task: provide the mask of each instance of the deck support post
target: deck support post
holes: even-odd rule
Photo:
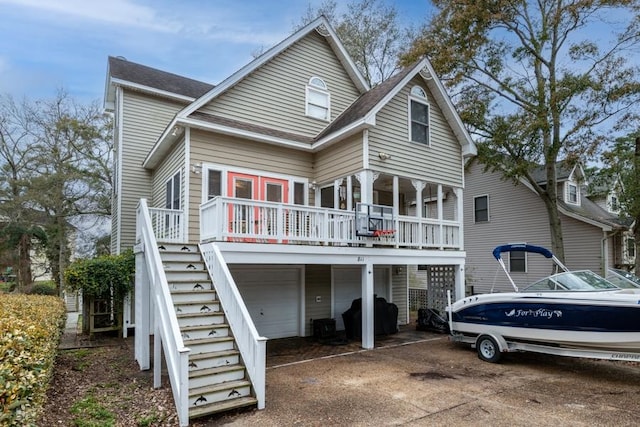
[[[151,321],[150,316],[150,286],[147,268],[145,261],[145,255],[143,245],[137,245],[135,249],[135,261],[136,265],[135,274],[135,336],[134,340],[135,356],[141,370],[148,370],[150,367],[150,346],[149,339],[151,332],[150,325]]]
[[[365,349],[373,349],[374,347],[375,328],[374,321],[374,310],[375,306],[374,295],[374,272],[373,264],[368,262],[362,266],[361,276],[362,278],[362,346]]]

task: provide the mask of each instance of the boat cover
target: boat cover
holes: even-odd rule
[[[525,244],[508,244],[506,245],[502,245],[495,248],[492,253],[496,260],[500,260],[502,252],[521,251],[537,253],[542,255],[547,258],[552,258],[553,256],[552,252],[547,249],[543,247],[533,245]]]

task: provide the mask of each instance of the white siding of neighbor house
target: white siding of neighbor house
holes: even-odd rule
[[[324,183],[353,174],[363,169],[363,146],[361,133],[334,144],[319,152],[314,155],[314,169],[315,173],[314,178],[318,184]]]
[[[119,212],[121,231],[121,242],[120,249],[131,248],[135,242],[136,209],[140,198],[151,199],[152,193],[151,172],[142,168],[142,164],[148,153],[173,116],[183,105],[178,103],[132,91],[125,90],[123,102],[123,120],[121,125],[123,134],[121,159],[122,175],[121,191],[118,195],[121,199],[121,212]]]
[[[511,291],[512,287],[491,252],[496,246],[509,243],[527,243],[550,248],[550,234],[546,210],[542,201],[533,191],[521,184],[515,186],[512,181],[501,180],[499,174],[488,172],[483,174],[483,166],[474,161],[466,173],[464,199],[464,220],[466,260],[466,275],[467,285],[473,286],[474,293],[490,292],[493,286],[495,291]],[[561,215],[565,248],[566,264],[569,269],[587,268],[598,272],[600,268],[600,240],[603,236],[602,231],[598,228],[574,219]],[[551,270],[550,262],[536,254],[527,254],[527,273],[511,273],[515,283],[521,288],[549,274]],[[489,195],[489,222],[474,223],[474,196]],[[508,253],[503,258],[508,267]]]
[[[313,335],[312,322],[315,319],[331,318],[331,265],[305,265],[305,283],[306,287],[305,294],[305,335],[309,336]],[[316,297],[320,297],[320,302],[317,302]]]
[[[327,126],[329,122],[306,116],[306,86],[312,76],[320,77],[327,85],[330,95],[330,111],[332,121],[360,95],[358,91],[324,37],[314,31],[275,57],[207,105],[203,107],[200,111],[308,136],[314,136]]]
[[[312,160],[312,154],[300,151],[242,139],[226,135],[211,133],[192,129],[190,144],[190,164],[209,163],[225,165],[233,167],[302,178],[311,178],[313,173]],[[199,235],[199,207],[202,202],[202,184],[203,174],[194,174],[190,172],[189,197],[189,224],[190,228],[189,235],[191,241],[198,241]]]
[[[463,182],[462,153],[461,145],[456,139],[442,112],[438,107],[433,97],[422,80],[416,77],[393,98],[376,116],[376,125],[369,133],[369,161],[372,169],[410,178],[418,179],[460,187]],[[428,98],[430,121],[430,146],[409,141],[409,92],[414,85],[419,85],[426,91]],[[382,161],[378,155],[381,151],[391,155],[389,159]]]
[[[151,206],[162,208],[166,206],[166,182],[177,173],[180,172],[181,176],[181,186],[180,205],[183,210],[185,206],[184,201],[185,199],[184,194],[186,181],[185,178],[185,143],[183,139],[175,145],[161,163],[158,168],[154,170],[152,175],[153,187]]]

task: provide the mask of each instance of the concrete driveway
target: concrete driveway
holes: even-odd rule
[[[231,425],[238,426],[317,426],[340,425],[369,426],[389,425],[428,426],[432,425],[551,426],[637,425],[640,421],[640,365],[636,363],[588,360],[524,353],[505,355],[499,365],[480,361],[475,352],[465,345],[450,343],[445,335],[433,335],[418,343],[358,352],[269,368],[267,372],[267,400],[265,410],[247,410],[192,421],[193,426]]]

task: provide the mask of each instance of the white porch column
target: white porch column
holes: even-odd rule
[[[346,180],[346,207],[347,211],[351,211],[354,210],[353,201],[353,196],[352,192],[353,188],[352,181],[352,177],[347,175]]]
[[[336,179],[334,182],[334,209],[340,209],[340,196],[339,191],[340,193],[340,187],[343,181],[343,178],[339,178],[341,179]]]
[[[375,330],[374,319],[374,309],[375,305],[374,300],[374,283],[373,264],[367,261],[367,263],[361,266],[362,288],[362,347],[365,349],[373,349],[374,347]]]
[[[455,188],[454,191],[456,198],[457,205],[456,206],[456,219],[458,223],[458,246],[460,250],[464,250],[464,215],[463,208],[464,210],[463,192],[462,188]]]
[[[415,215],[419,222],[417,233],[417,241],[420,248],[426,243],[423,238],[423,229],[421,221],[424,216],[423,213],[423,208],[424,202],[422,194],[424,187],[425,189],[426,183],[419,180],[411,180],[412,184],[416,191],[416,210]]]
[[[443,196],[442,185],[438,183],[437,190],[437,213],[439,224],[439,238],[440,250],[444,249],[443,245],[444,241],[444,229],[442,221],[443,221]]]
[[[135,356],[141,370],[148,370],[150,367],[150,350],[149,337],[151,333],[150,324],[150,287],[143,246],[138,244],[135,248],[135,336],[134,342]]]
[[[396,174],[393,177],[393,212],[394,222],[393,227],[395,231],[394,240],[395,238],[395,247],[398,248],[399,230],[399,207],[400,209],[399,202],[399,178]]]
[[[465,267],[464,263],[462,264],[456,265],[455,282],[455,295],[452,295],[452,302],[461,299],[465,297]]]

